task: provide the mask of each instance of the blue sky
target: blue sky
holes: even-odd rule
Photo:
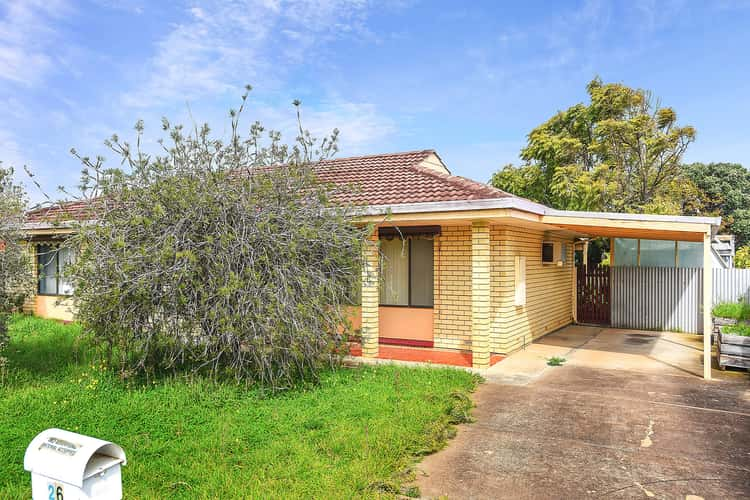
[[[226,110],[237,105],[244,83],[255,86],[245,124],[257,119],[290,135],[294,117],[291,100],[302,99],[304,124],[319,136],[337,126],[341,131],[341,156],[434,147],[454,173],[485,181],[501,166],[515,161],[529,131],[558,111],[585,99],[585,86],[594,76],[652,90],[662,103],[676,108],[681,123],[696,126],[699,136],[687,153],[687,161],[732,161],[750,165],[750,0],[667,1],[473,2],[333,0],[230,0],[156,2],[145,0],[4,0],[0,6],[0,159],[17,167],[27,164],[47,191],[76,184],[80,167],[69,153],[71,146],[88,155],[107,154],[101,142],[113,133],[128,136],[136,119],[144,119],[151,138],[159,137],[161,116],[187,122],[189,110],[198,122],[208,121],[219,136],[226,132]],[[32,200],[39,201],[42,196],[29,184]]]

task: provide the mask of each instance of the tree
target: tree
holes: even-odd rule
[[[360,260],[368,229],[352,224],[353,208],[332,201],[333,187],[318,183],[312,169],[315,162],[337,151],[337,132],[319,142],[300,126],[295,144],[283,145],[279,132],[270,132],[266,140],[263,126],[256,121],[245,136],[239,132],[239,120],[248,97],[244,94],[240,110],[231,112],[231,135],[226,142],[213,137],[207,124],[186,133],[184,128],[164,120],[163,127],[168,136],[160,155],[149,155],[142,151],[144,124],[138,123],[134,146],[116,136],[106,143],[130,170],[106,169],[103,160],[80,157],[84,165],[82,187],[96,224],[80,224],[70,245],[81,250],[72,271],[79,322],[114,353],[123,375],[188,368],[218,376],[224,374],[277,389],[287,388],[302,379],[315,378],[322,367],[338,360],[345,338],[338,333],[346,321],[345,310],[360,275]]]
[[[497,187],[560,209],[671,212],[678,210],[670,201],[676,197],[670,192],[685,182],[681,177],[680,162],[687,147],[695,138],[695,130],[689,126],[677,126],[677,114],[670,108],[660,106],[646,90],[631,88],[621,84],[605,84],[598,78],[588,83],[589,104],[578,104],[558,113],[530,133],[521,157],[525,164],[519,167],[507,166],[493,176],[491,183]]]
[[[738,247],[750,243],[750,172],[740,164],[732,163],[692,163],[682,167],[685,174],[705,195],[705,208],[707,213],[714,213],[722,216],[723,229],[736,235]]]
[[[10,313],[20,308],[27,295],[32,291],[33,279],[31,263],[23,241],[22,225],[24,221],[24,213],[26,205],[26,195],[22,187],[13,181],[13,168],[3,168],[0,161],[0,373],[4,371],[6,359],[1,355],[9,340],[7,328],[8,317]]]
[[[736,251],[734,263],[735,267],[745,269],[750,269],[750,246],[744,246]]]

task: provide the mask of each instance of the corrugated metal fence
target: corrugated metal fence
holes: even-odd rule
[[[750,302],[750,269],[713,269],[713,305],[723,302],[731,302],[743,299]]]
[[[613,267],[611,271],[611,288],[612,326],[616,327],[655,330],[665,330],[702,333],[702,268],[671,268]],[[713,269],[713,304],[745,298],[750,301],[750,269]]]

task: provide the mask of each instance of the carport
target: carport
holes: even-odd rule
[[[543,223],[565,230],[574,232],[582,237],[628,238],[652,240],[667,240],[703,243],[702,289],[703,329],[703,379],[711,379],[711,339],[712,321],[710,312],[712,305],[712,268],[711,241],[721,222],[721,217],[692,217],[657,215],[548,210],[542,218]],[[618,256],[614,255],[615,262]]]

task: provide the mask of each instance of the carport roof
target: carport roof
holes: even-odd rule
[[[706,234],[713,235],[718,229],[721,223],[721,217],[706,217],[616,213],[563,211],[548,209],[542,218],[543,222],[560,228],[590,236],[603,237],[614,237],[671,240],[702,242]]]

